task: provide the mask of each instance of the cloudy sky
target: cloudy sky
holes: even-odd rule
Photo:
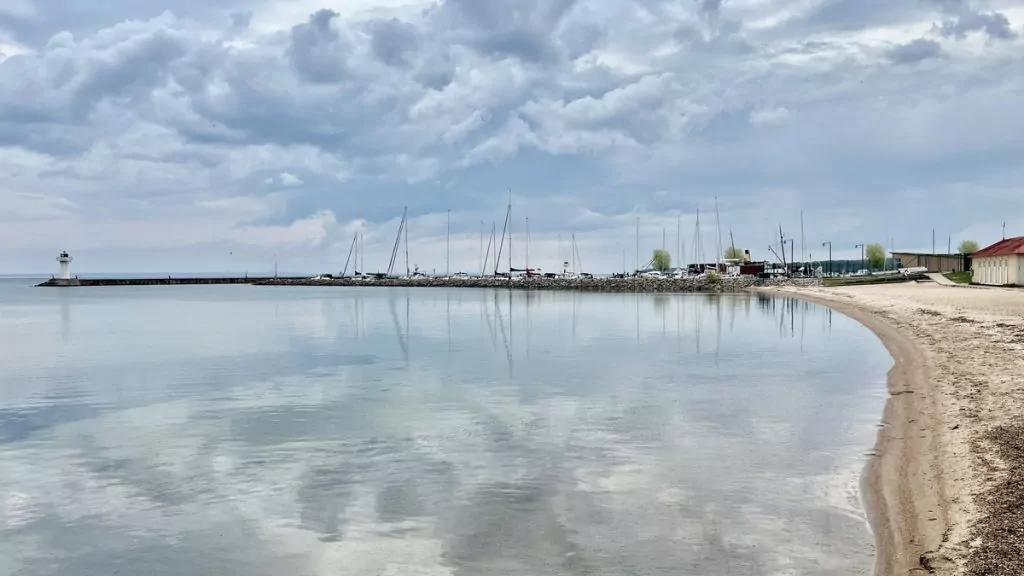
[[[474,271],[480,267],[480,232],[496,220],[499,234],[511,189],[515,261],[525,264],[525,218],[529,216],[531,265],[555,270],[575,235],[584,269],[599,272],[634,266],[638,216],[642,265],[662,242],[677,253],[677,221],[688,257],[694,254],[695,213],[700,209],[706,257],[715,252],[714,205],[717,196],[723,237],[763,258],[781,223],[800,249],[800,210],[804,210],[805,248],[816,260],[824,255],[820,242],[832,240],[836,255],[853,255],[856,242],[894,242],[898,249],[931,249],[933,227],[939,248],[967,237],[986,245],[1002,235],[1024,233],[1024,119],[1023,1],[1013,0],[219,0],[67,2],[62,0],[0,1],[0,273],[50,272],[57,250],[73,251],[76,272],[269,271],[276,255],[283,271],[340,271],[355,231],[364,232],[366,269],[386,268],[403,207],[409,207],[410,264],[444,271],[446,216],[451,209],[451,268]]]

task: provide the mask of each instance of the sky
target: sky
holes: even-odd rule
[[[829,240],[835,257],[860,257],[856,244],[877,242],[901,250],[932,251],[968,238],[985,245],[1024,232],[1024,114],[1024,1],[1012,0],[218,0],[68,2],[64,0],[0,1],[0,274],[54,272],[59,250],[71,251],[73,272],[269,272],[338,272],[343,268],[355,233],[363,233],[366,271],[387,270],[403,208],[409,213],[409,264],[430,272],[479,271],[492,222],[500,235],[510,194],[513,266],[533,266],[558,271],[575,240],[583,270],[604,273],[645,264],[662,244],[678,259],[714,258],[718,244],[749,249],[755,259],[771,259],[780,228],[810,260],[825,259]]]

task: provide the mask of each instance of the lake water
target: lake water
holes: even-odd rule
[[[884,379],[892,360],[870,332],[852,320],[813,304],[756,295],[662,295],[535,293],[463,289],[305,288],[226,286],[33,289],[23,281],[0,281],[0,574],[87,576],[115,574],[180,575],[335,575],[444,576],[642,575],[751,576],[870,574],[874,547],[857,495],[860,476],[873,444],[885,398]]]

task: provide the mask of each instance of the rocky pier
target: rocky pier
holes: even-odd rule
[[[754,287],[781,286],[816,286],[821,284],[821,279],[761,279],[750,276],[743,277],[701,278],[592,278],[570,279],[540,278],[518,278],[511,280],[499,278],[395,278],[373,279],[340,278],[326,279],[272,279],[257,281],[252,284],[266,286],[328,286],[351,287],[418,287],[501,288],[524,290],[558,290],[588,292],[695,292],[718,293],[741,292]]]

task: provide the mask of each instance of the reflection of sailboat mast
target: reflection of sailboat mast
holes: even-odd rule
[[[798,303],[797,299],[791,299],[792,304],[790,308],[790,337],[793,338],[795,337],[795,316]]]
[[[701,304],[703,303],[698,303],[696,307],[697,312],[696,325],[696,350],[697,354],[700,354],[701,335],[702,313],[703,306]]]
[[[490,313],[485,313],[484,316],[486,320],[489,332],[491,336],[492,343],[492,347],[496,349],[496,334],[494,330],[493,325],[491,321],[491,317]],[[486,302],[482,302],[482,311],[485,306]],[[495,308],[496,306],[496,294],[495,296]]]
[[[495,312],[501,334],[503,339],[503,343],[506,351],[507,360],[509,365],[510,377],[512,372],[511,355],[511,348],[509,343],[509,339],[506,338],[505,329],[502,315],[498,304],[497,293],[495,291]],[[509,292],[511,298],[511,289]],[[511,315],[510,317],[510,326],[511,324]],[[509,331],[511,335],[511,326]]]
[[[640,338],[640,296],[639,292],[634,293],[635,305],[636,332],[636,339],[639,344]]]
[[[682,313],[684,302],[684,300],[681,296],[676,299],[677,325],[677,358],[680,364],[682,363]]]
[[[394,303],[394,297],[388,299],[389,310],[395,330],[403,356],[404,361],[408,364],[409,360],[409,355],[407,345],[401,329]]]
[[[800,351],[803,352],[804,350],[804,342],[805,328],[807,312],[807,307],[803,305],[801,312],[801,326],[800,347]]]
[[[513,329],[514,325],[513,306],[513,296],[510,282],[508,293],[509,303],[509,349],[508,353],[509,377],[512,378],[513,374],[513,361],[514,339]],[[510,276],[511,274],[511,265],[510,267]],[[510,244],[510,251],[511,249],[511,242]]]
[[[715,296],[716,316],[716,337],[715,354],[714,352],[716,366],[717,366],[720,352],[721,338],[721,296]]]
[[[530,344],[531,322],[530,318],[531,298],[531,292],[524,292],[524,297],[526,304],[526,357],[529,358],[530,354]]]
[[[575,342],[576,332],[576,306],[577,296],[576,292],[572,292],[572,333],[573,339]]]

